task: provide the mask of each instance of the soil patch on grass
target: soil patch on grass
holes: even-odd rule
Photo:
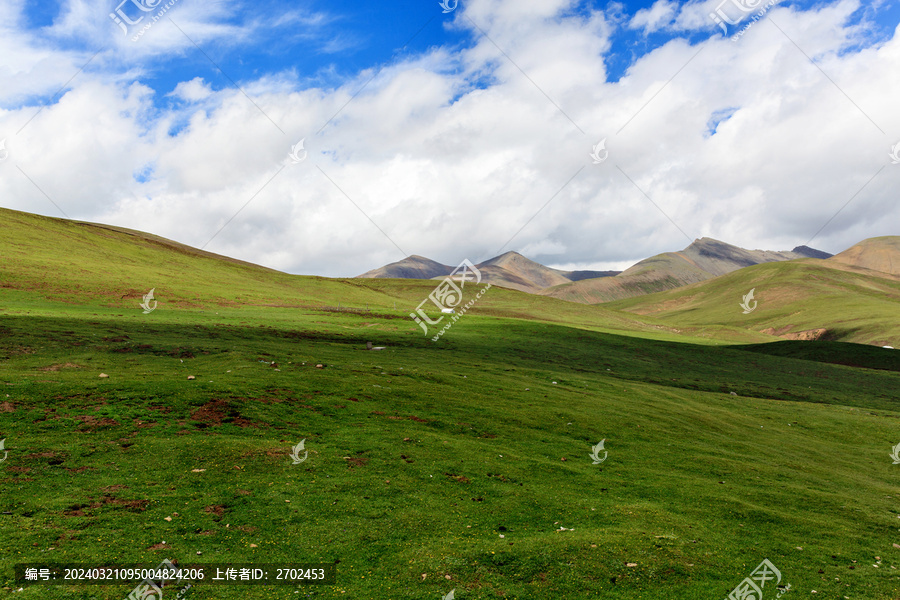
[[[58,371],[62,369],[72,369],[83,368],[83,366],[77,364],[66,362],[68,363],[61,363],[39,368],[38,370],[45,372],[54,372]]]

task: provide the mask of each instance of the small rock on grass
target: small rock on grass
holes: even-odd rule
[[[109,375],[104,373],[101,373],[99,376],[99,378],[109,378]]]
[[[191,375],[186,378],[189,380],[195,380],[196,378],[195,376]]]

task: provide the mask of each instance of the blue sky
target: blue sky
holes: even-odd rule
[[[621,268],[648,255],[681,248],[702,235],[753,248],[786,249],[808,242],[834,253],[868,236],[895,234],[899,213],[890,193],[898,174],[889,152],[899,142],[897,38],[900,2],[716,0],[605,3],[568,0],[463,0],[446,14],[436,0],[384,2],[174,1],[162,19],[131,41],[164,1],[144,0],[146,11],[117,2],[8,0],[0,9],[0,130],[10,155],[0,163],[0,205],[30,212],[120,224],[291,272],[328,275],[353,275],[413,253],[450,263],[488,258],[502,247],[565,268]],[[744,16],[725,38],[709,13]],[[138,23],[125,34],[108,16],[117,9]],[[589,151],[603,139],[611,160],[593,165]],[[307,158],[294,164],[287,154],[302,138]]]

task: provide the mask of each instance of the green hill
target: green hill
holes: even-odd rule
[[[900,347],[900,277],[836,262],[810,259],[804,260],[756,265],[710,280],[671,291],[605,304],[605,307],[657,318],[663,323],[690,335],[712,335],[726,338],[740,330],[750,333],[797,339],[820,339]],[[742,298],[753,289],[756,308],[747,315],[741,307]]]
[[[276,307],[335,310],[380,311],[394,317],[404,317],[403,324],[411,332],[422,332],[408,315],[426,299],[438,282],[425,280],[339,279],[292,275],[197,249],[150,234],[118,227],[46,217],[0,208],[0,225],[4,234],[0,242],[0,290],[5,291],[6,305],[36,306],[37,301],[117,309],[135,309],[151,288],[160,306],[170,309],[215,307],[253,309]],[[586,307],[554,299],[531,296],[493,287],[470,312],[477,314],[570,323],[590,328],[614,330],[666,336],[665,330],[640,318],[598,307]],[[433,319],[437,311],[428,303]]]
[[[616,276],[600,279],[592,279],[559,285],[543,290],[542,294],[567,300],[592,304],[615,301],[664,291],[707,280],[756,264],[800,259],[808,257],[827,257],[831,255],[803,246],[798,247],[791,251],[780,252],[757,250],[748,250],[709,238],[699,238],[682,251],[663,253],[641,261]]]
[[[187,597],[441,599],[549,598],[572,600],[725,598],[766,558],[780,570],[782,580],[768,582],[765,599],[789,589],[791,596],[891,600],[900,596],[897,465],[891,464],[900,404],[900,352],[836,342],[786,350],[777,345],[725,346],[723,339],[769,339],[739,322],[691,327],[700,344],[660,319],[492,288],[435,343],[407,315],[434,288],[434,281],[345,280],[292,276],[199,252],[146,234],[2,211],[0,306],[0,438],[5,444],[0,479],[0,590],[14,598],[121,600],[136,586],[38,586],[14,582],[11,568],[20,563],[119,563],[155,567],[165,558],[187,565],[335,563],[338,581],[332,586],[214,586],[198,581]],[[876,300],[896,283],[831,269],[798,273],[798,279],[843,275],[848,297],[868,285]],[[146,315],[138,305],[151,286],[157,288],[158,307]],[[757,284],[760,305],[750,318],[773,302],[765,282]],[[596,465],[588,454],[603,439],[605,446]],[[302,461],[295,465],[289,454],[303,440]],[[367,340],[386,348],[368,352]]]

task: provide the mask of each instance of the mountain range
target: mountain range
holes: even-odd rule
[[[548,288],[578,281],[608,277],[618,275],[620,271],[564,271],[545,266],[529,259],[515,252],[508,252],[476,265],[483,277],[483,281],[511,289],[533,293],[538,293]],[[456,267],[446,265],[418,255],[413,255],[407,258],[364,273],[357,278],[433,279],[447,277]]]
[[[833,255],[804,246],[797,247],[790,251],[748,250],[709,238],[700,238],[681,251],[664,253],[642,260],[623,272],[613,271],[563,271],[542,265],[515,252],[509,252],[475,265],[481,272],[483,281],[499,286],[576,302],[592,304],[624,299],[676,288],[713,278],[756,264],[809,258],[826,259]],[[454,268],[423,257],[415,255],[363,274],[359,278],[433,279],[448,276]],[[881,266],[889,264],[890,256],[878,255],[865,258],[871,264]],[[852,262],[860,258],[855,254],[845,254],[841,260]]]

